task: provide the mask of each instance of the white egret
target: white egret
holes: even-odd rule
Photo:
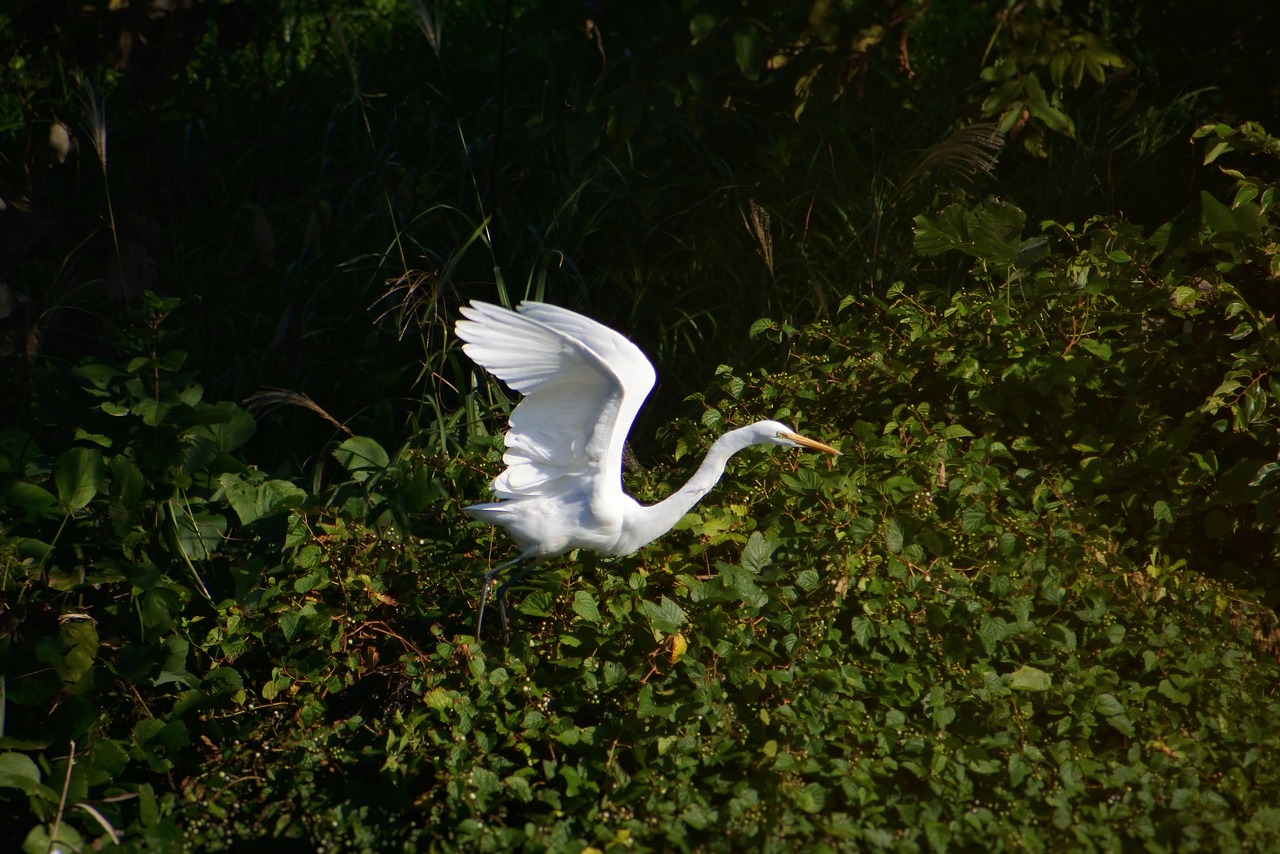
[[[730,457],[751,445],[765,444],[807,448],[838,455],[837,449],[807,438],[777,421],[763,421],[728,432],[713,443],[700,467],[685,485],[654,506],[643,506],[622,491],[622,462],[626,436],[657,375],[642,352],[624,336],[582,315],[548,304],[525,301],[515,311],[478,301],[463,307],[455,330],[468,357],[524,396],[511,415],[503,459],[507,467],[491,484],[497,500],[463,508],[468,515],[505,528],[522,552],[513,559],[485,572],[476,633],[480,637],[489,590],[499,572],[523,560],[531,563],[497,589],[497,598],[505,629],[505,589],[543,561],[581,547],[615,557],[630,554],[670,530],[720,479]]]

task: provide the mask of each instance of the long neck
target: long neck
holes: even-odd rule
[[[714,442],[698,469],[682,487],[657,504],[640,507],[631,534],[636,537],[646,537],[632,545],[632,550],[651,541],[672,528],[721,478],[728,460],[736,453],[756,443],[750,432],[750,427],[727,432]]]

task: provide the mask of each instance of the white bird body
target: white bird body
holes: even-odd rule
[[[581,547],[617,557],[630,554],[668,531],[718,482],[731,455],[754,444],[800,446],[837,454],[835,449],[799,435],[780,422],[764,421],[723,434],[712,446],[698,470],[686,484],[660,503],[644,507],[622,491],[622,458],[627,432],[656,379],[653,367],[636,346],[615,331],[571,311],[543,303],[523,302],[515,311],[475,301],[462,309],[456,330],[469,357],[524,396],[511,415],[503,459],[507,468],[492,481],[497,501],[464,507],[468,515],[505,528],[522,551],[515,559],[488,571],[480,605],[479,636],[488,588],[499,571],[523,559],[536,563]]]

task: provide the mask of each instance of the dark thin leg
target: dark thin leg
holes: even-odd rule
[[[538,565],[538,561],[534,560],[522,567],[518,572],[499,586],[494,597],[498,605],[503,628],[504,636],[509,634],[509,629],[505,593],[508,587],[525,577]]]
[[[512,560],[499,565],[488,570],[484,573],[484,582],[478,606],[478,617],[475,635],[478,641],[481,636],[489,590],[498,574],[517,563],[532,556],[532,551],[521,554]],[[505,633],[507,624],[503,594],[509,581],[498,588],[497,595]],[[536,564],[531,564],[519,573],[513,580],[524,576]]]

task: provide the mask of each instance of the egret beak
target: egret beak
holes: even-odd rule
[[[793,442],[803,447],[839,456],[841,452],[830,446],[795,433],[784,432],[779,434],[781,437]]]

